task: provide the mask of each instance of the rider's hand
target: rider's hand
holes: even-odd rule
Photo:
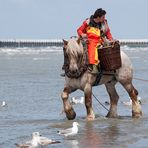
[[[113,42],[114,44],[117,43],[119,44],[119,40],[113,39]]]
[[[84,40],[85,39],[87,38],[87,34],[83,34],[85,33],[81,34],[81,36]]]

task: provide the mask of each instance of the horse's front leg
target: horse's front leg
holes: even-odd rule
[[[85,119],[90,120],[94,120],[95,119],[95,115],[92,107],[92,86],[90,84],[86,84],[84,91],[85,99],[85,103],[87,114],[87,118]]]
[[[66,116],[69,120],[71,120],[75,119],[76,115],[76,114],[73,108],[72,107],[72,106],[69,101],[68,99],[69,95],[70,91],[71,92],[69,88],[65,87],[61,95],[63,102],[64,109]]]

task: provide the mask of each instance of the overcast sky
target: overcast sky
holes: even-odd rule
[[[0,0],[0,39],[56,39],[67,38],[77,35],[76,29],[81,25],[84,20],[92,15],[97,8],[104,8],[107,12],[106,18],[107,18],[113,37],[117,39],[148,39],[148,0]]]

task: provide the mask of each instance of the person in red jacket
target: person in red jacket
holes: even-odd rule
[[[89,64],[89,71],[94,74],[97,74],[98,72],[98,66],[100,62],[98,58],[98,54],[97,50],[99,47],[100,46],[107,42],[109,42],[113,40],[113,38],[111,34],[110,29],[108,25],[106,18],[105,20],[106,11],[101,8],[100,8],[95,11],[95,12],[90,18],[86,19],[83,23],[77,30],[78,35],[84,39],[87,39],[87,45]]]

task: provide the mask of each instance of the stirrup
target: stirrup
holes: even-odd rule
[[[92,74],[98,74],[99,73],[98,66],[96,65],[89,65],[88,69],[88,73],[89,72]]]

